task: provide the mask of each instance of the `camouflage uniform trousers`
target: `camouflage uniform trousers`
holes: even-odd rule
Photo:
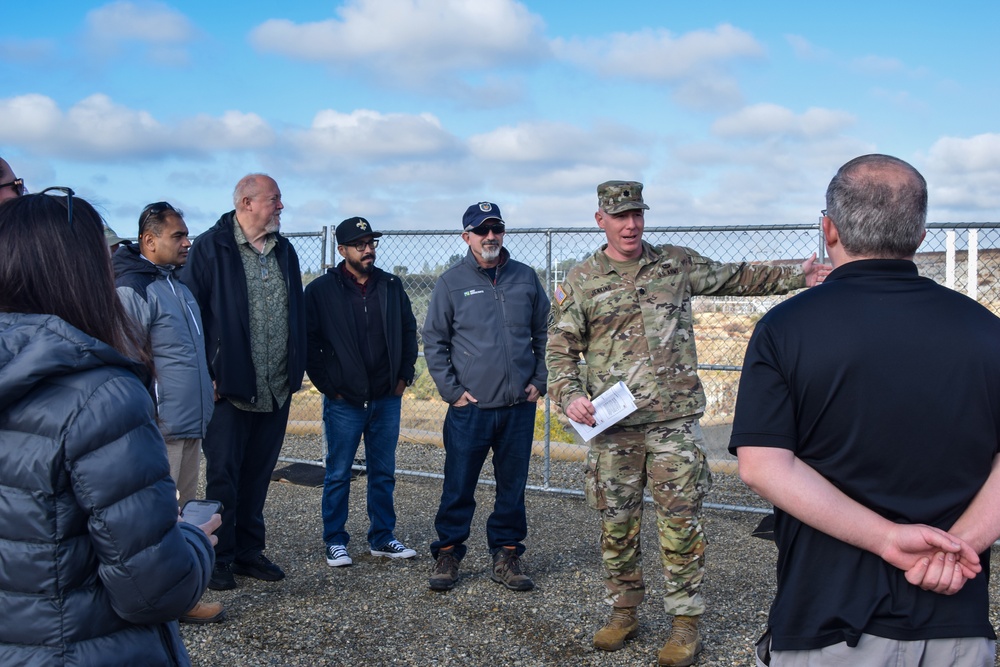
[[[592,439],[588,455],[585,488],[588,504],[601,512],[602,526],[600,545],[605,572],[606,602],[616,607],[632,607],[641,604],[645,593],[640,539],[644,489],[648,483],[656,511],[661,561],[666,579],[665,607],[668,614],[695,616],[704,613],[704,601],[700,591],[703,576],[706,539],[700,520],[703,499],[711,486],[711,473],[706,459],[703,435],[696,417],[633,426],[613,427]]]

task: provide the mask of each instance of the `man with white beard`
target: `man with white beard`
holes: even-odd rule
[[[483,201],[469,207],[463,217],[463,239],[469,247],[466,257],[439,277],[433,291],[423,332],[425,360],[442,398],[449,404],[442,435],[446,454],[442,495],[435,522],[438,539],[429,546],[436,562],[428,583],[432,590],[447,591],[457,584],[459,563],[465,555],[475,504],[474,496],[479,474],[491,449],[496,485],[495,507],[487,523],[487,542],[493,561],[491,579],[514,591],[528,591],[535,585],[524,572],[521,561],[527,530],[524,496],[533,437],[536,402],[546,391],[545,351],[549,301],[533,268],[512,259],[503,245],[505,226],[498,205]]]

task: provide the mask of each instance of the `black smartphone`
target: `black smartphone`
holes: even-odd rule
[[[216,513],[221,513],[222,509],[222,503],[218,501],[193,499],[185,503],[180,514],[182,521],[195,525],[201,525],[209,521],[212,515]]]

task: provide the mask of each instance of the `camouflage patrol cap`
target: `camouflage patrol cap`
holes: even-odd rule
[[[642,194],[643,183],[632,181],[608,181],[600,184],[597,188],[600,209],[609,214],[615,214],[632,209],[650,209],[643,201]]]

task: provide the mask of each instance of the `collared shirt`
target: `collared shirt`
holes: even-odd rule
[[[234,216],[233,225],[235,238],[245,272],[249,310],[251,354],[256,376],[256,403],[230,399],[233,405],[242,410],[258,412],[271,412],[276,404],[281,407],[290,396],[287,362],[289,330],[288,319],[288,297],[287,288],[274,249],[277,244],[274,234],[267,235],[263,251],[259,251],[249,242]]]

